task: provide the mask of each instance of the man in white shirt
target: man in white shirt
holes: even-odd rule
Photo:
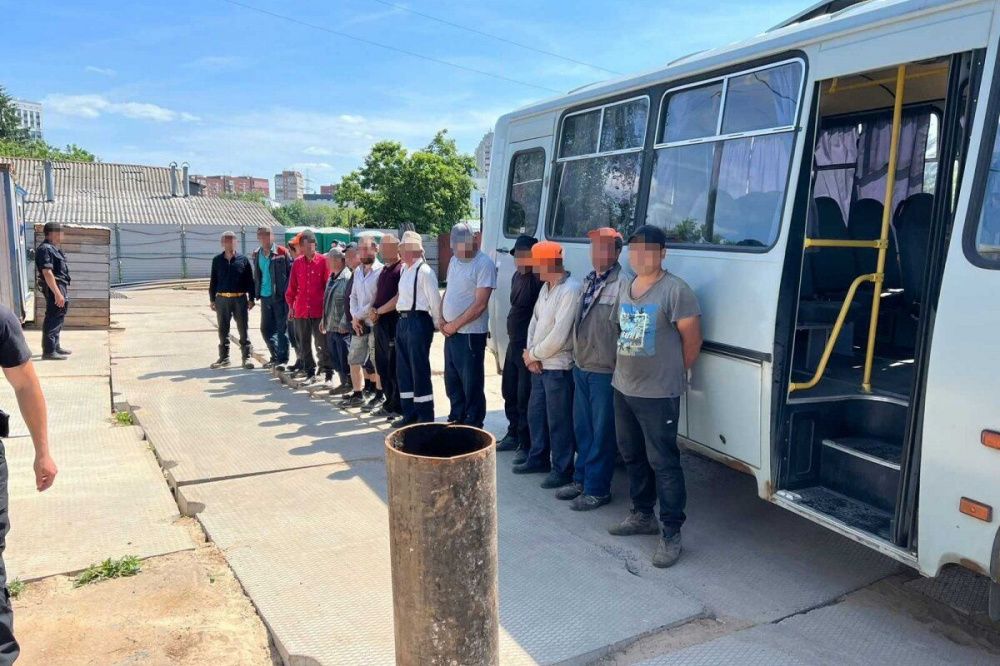
[[[374,346],[371,313],[378,279],[383,265],[377,259],[378,247],[373,236],[361,237],[359,245],[360,264],[354,273],[350,299],[351,325],[353,332],[348,357],[352,377],[356,378],[362,376],[359,371],[367,361]],[[353,393],[342,402],[341,407],[362,407],[365,403],[362,388],[355,383]],[[378,395],[381,395],[381,387],[376,375],[375,379]]]
[[[484,359],[488,329],[488,301],[496,285],[496,268],[492,260],[479,250],[479,235],[467,224],[461,223],[454,226],[451,232],[451,244],[454,255],[448,266],[446,290],[442,302],[442,321],[439,328],[445,336],[445,385],[450,404],[448,422],[482,428],[486,414]]]
[[[402,416],[391,424],[394,428],[420,423],[434,422],[433,391],[431,380],[430,350],[436,323],[440,318],[441,301],[435,272],[425,261],[421,236],[414,231],[405,231],[402,236],[400,248],[404,268],[401,274],[398,291],[397,310],[399,317],[396,335],[396,367],[400,396]]]
[[[572,482],[575,447],[573,424],[572,332],[581,292],[581,284],[563,267],[563,251],[559,243],[543,241],[534,245],[531,250],[533,268],[544,283],[535,305],[528,331],[527,344],[523,354],[525,364],[532,373],[532,382],[528,413],[531,447],[526,462],[513,467],[513,472],[519,474],[549,472],[541,486],[548,489],[560,488]]]

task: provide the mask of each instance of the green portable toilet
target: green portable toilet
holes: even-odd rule
[[[307,230],[309,227],[300,226],[298,227],[294,227],[286,228],[285,233],[285,246],[297,235],[303,231]]]
[[[359,242],[362,237],[374,237],[377,243],[381,241],[384,232],[377,230],[361,229],[354,232],[352,240],[355,242]]]
[[[325,253],[331,249],[335,243],[342,242],[347,243],[350,239],[350,234],[346,230],[338,228],[320,228],[315,231],[317,239],[317,251]]]
[[[344,228],[334,227],[327,230],[331,235],[334,241],[346,244],[351,242],[351,234],[349,230]]]

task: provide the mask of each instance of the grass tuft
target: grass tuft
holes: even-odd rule
[[[114,420],[117,425],[126,426],[130,426],[135,425],[135,420],[131,412],[123,411],[114,412]]]
[[[19,578],[15,578],[13,581],[9,582],[8,587],[9,596],[14,599],[17,599],[23,592],[25,588],[25,583]]]
[[[116,578],[133,576],[141,571],[139,558],[129,555],[116,560],[109,558],[98,564],[93,564],[81,573],[74,581],[74,588],[97,582]]]

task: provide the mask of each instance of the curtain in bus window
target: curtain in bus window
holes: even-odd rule
[[[601,130],[600,151],[604,152],[643,147],[648,114],[648,99],[644,98],[607,107],[604,111],[603,125]]]
[[[828,197],[836,201],[840,207],[843,219],[847,220],[850,207],[858,158],[858,124],[854,123],[850,125],[824,128],[818,135],[815,152],[816,177],[813,194],[813,198]]]
[[[711,186],[716,143],[705,143],[656,150],[647,211],[646,223],[655,225],[664,229],[673,241],[690,243],[703,242],[707,215],[708,196]]]
[[[545,154],[543,150],[534,150],[515,155],[513,164],[509,198],[507,204],[505,234],[510,237],[522,234],[534,235],[537,225],[542,192],[542,181],[544,172]]]
[[[865,124],[860,140],[855,200],[871,198],[884,203],[892,129],[892,117],[882,117]],[[895,211],[897,205],[910,195],[923,191],[925,157],[930,117],[930,112],[904,115],[901,125],[894,192],[891,210]]]
[[[559,157],[569,157],[592,154],[597,152],[601,118],[601,110],[595,110],[590,112],[567,116],[564,120],[559,153]]]
[[[794,124],[794,115],[799,94],[802,68],[800,63],[794,62],[776,67],[760,70],[729,79],[722,128],[722,133],[727,134],[790,126]]]
[[[769,246],[773,241],[779,225],[793,140],[791,132],[747,138],[727,140],[723,144],[712,232],[713,242],[756,247]]]
[[[722,92],[722,82],[680,91],[669,94],[664,114],[660,142],[667,143],[716,135]]]
[[[552,231],[553,237],[580,238],[594,228],[606,226],[619,229],[624,235],[633,228],[642,152],[625,153],[563,162],[558,165],[556,175],[559,185]]]

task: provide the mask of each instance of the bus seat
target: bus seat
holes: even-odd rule
[[[927,265],[932,214],[934,196],[928,193],[917,193],[909,197],[902,202],[896,212],[895,226],[899,252],[900,272],[901,281],[904,291],[903,297],[906,303],[919,311],[919,307],[923,299],[923,280]]]
[[[843,296],[859,272],[856,266],[854,254],[849,250],[841,248],[820,248],[810,254],[814,289],[819,296],[832,297]],[[815,199],[816,211],[816,236],[821,239],[848,240],[847,229],[839,206],[835,200],[829,197],[819,197]]]
[[[855,201],[851,207],[848,222],[848,235],[853,240],[875,240],[880,237],[882,224],[883,206],[878,200],[868,198]],[[901,286],[900,281],[899,258],[893,234],[890,232],[883,288],[897,288]],[[857,268],[859,273],[874,273],[877,267],[877,251],[871,248],[855,248],[853,251]]]

